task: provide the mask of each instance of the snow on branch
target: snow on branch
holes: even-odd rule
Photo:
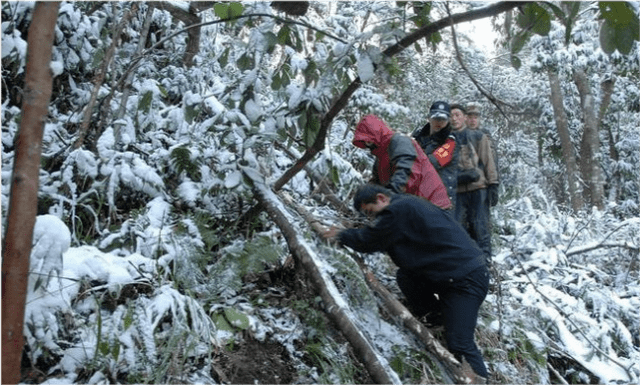
[[[383,357],[366,337],[363,331],[358,328],[354,315],[334,284],[319,258],[291,224],[292,217],[283,203],[265,183],[262,175],[255,169],[248,167],[241,167],[244,174],[252,181],[255,195],[271,218],[281,230],[297,263],[304,268],[309,275],[311,281],[323,300],[329,316],[336,324],[350,343],[375,382],[389,384],[400,384],[401,380],[398,375],[390,366],[388,361]]]

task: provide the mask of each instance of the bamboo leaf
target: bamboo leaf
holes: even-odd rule
[[[227,19],[229,16],[229,4],[227,3],[216,3],[214,6],[214,11],[216,15],[217,16],[221,19]]]

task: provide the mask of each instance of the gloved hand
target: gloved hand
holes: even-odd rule
[[[488,201],[491,207],[497,205],[498,201],[498,184],[490,184],[487,188],[487,195]]]
[[[475,168],[461,170],[459,170],[457,179],[458,185],[463,185],[471,183],[476,181],[480,178],[480,174],[479,173]]]

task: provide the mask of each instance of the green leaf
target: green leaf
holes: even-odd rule
[[[432,33],[429,37],[429,42],[435,46],[437,44],[443,41],[442,35],[438,32],[434,33]]]
[[[291,43],[290,32],[290,28],[286,25],[284,25],[278,32],[278,40],[282,45],[286,45]]]
[[[422,52],[423,52],[421,47],[419,43],[416,42],[414,45],[415,50],[420,54],[422,54]]]
[[[629,54],[635,41],[639,40],[639,31],[640,31],[638,18],[634,11],[624,2],[600,2],[599,5],[601,14],[600,18],[604,20],[600,32],[600,43],[603,51],[610,54],[616,50],[623,54]]]
[[[521,31],[514,35],[514,36],[511,42],[511,52],[512,54],[516,54],[521,51],[527,41],[531,35],[532,34],[525,32],[527,31]]]
[[[303,129],[303,140],[307,146],[311,146],[315,140],[317,135],[320,128],[320,120],[317,114],[313,113],[311,110],[307,110],[307,112],[301,115],[306,115],[305,122],[305,126],[301,126]]]
[[[251,58],[245,53],[238,59],[236,63],[239,69],[244,71],[252,68],[252,63],[253,65]]]
[[[109,341],[104,341],[100,342],[98,347],[100,352],[103,356],[106,356],[110,351],[110,346],[108,342]]]
[[[133,307],[129,307],[123,319],[123,326],[125,331],[131,326],[133,322],[133,317],[134,309]]]
[[[225,68],[228,63],[228,59],[230,50],[230,47],[227,47],[221,56],[219,60],[219,61],[221,68]]]
[[[217,314],[213,317],[213,321],[216,326],[217,330],[222,330],[230,332],[235,332],[235,329],[233,328],[222,314]]]
[[[519,57],[515,55],[511,55],[511,62],[513,67],[517,70],[521,67],[521,61]]]
[[[600,31],[600,39],[601,49],[608,54],[613,53],[616,49],[621,53],[625,55],[629,54],[633,47],[634,41],[638,39],[638,34],[637,29],[634,33],[633,28],[625,28],[614,24],[609,20],[605,20]]]
[[[244,330],[248,329],[250,325],[249,319],[247,315],[233,308],[229,307],[225,309],[225,317],[230,324],[231,325],[237,328]]]
[[[151,101],[152,103],[153,93],[150,91],[146,91],[148,92],[144,93],[138,104],[138,109],[143,111],[147,113],[150,111]]]
[[[227,19],[229,16],[229,4],[227,3],[216,3],[214,6],[214,11],[216,15],[217,16],[221,19]]]
[[[268,53],[272,53],[278,43],[278,39],[276,35],[270,31],[266,33],[265,32],[264,36],[266,44],[266,52]]]
[[[120,344],[118,340],[114,341],[114,344],[111,349],[111,354],[113,357],[115,361],[117,361],[119,356],[120,350]]]
[[[546,36],[549,32],[551,27],[551,18],[549,13],[541,6],[535,3],[529,3],[523,8],[523,13],[519,14],[516,19],[518,26],[525,30],[530,30],[537,34]]]
[[[281,76],[277,73],[272,77],[271,86],[271,88],[274,90],[278,90],[282,85],[282,80]]]
[[[637,22],[638,19],[632,9],[628,6],[626,2],[599,2],[599,6],[601,15],[600,17],[601,19],[610,20],[618,24],[624,25],[628,25],[634,20]]]
[[[244,8],[244,7],[241,3],[237,2],[233,2],[229,4],[228,13],[228,17],[230,18],[234,18],[242,15]]]
[[[566,18],[567,17],[562,9],[556,5],[550,2],[546,2],[542,3],[544,6],[549,8],[553,12],[556,17],[564,22]],[[565,2],[564,2],[562,3],[567,3]]]
[[[311,84],[313,81],[317,82],[319,78],[319,75],[317,69],[317,65],[314,60],[310,60],[307,65],[307,66],[304,71],[305,81],[307,85]]]
[[[332,165],[330,165],[331,177],[333,182],[336,186],[340,185],[340,179],[338,169]]]

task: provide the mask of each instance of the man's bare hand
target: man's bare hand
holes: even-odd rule
[[[323,238],[329,241],[337,241],[337,237],[340,232],[343,229],[333,226],[321,234]]]

